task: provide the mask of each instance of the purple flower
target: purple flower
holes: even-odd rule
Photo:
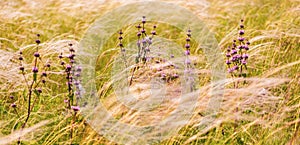
[[[242,58],[247,59],[248,59],[249,55],[248,57],[248,54],[243,54]]]
[[[174,74],[173,77],[175,78],[179,78],[179,75],[178,74]]]
[[[14,99],[14,95],[13,97],[11,94],[10,99]]]
[[[242,60],[242,64],[245,65],[247,64],[247,61],[246,60]]]
[[[21,66],[18,68],[22,71],[24,71],[24,67],[22,66]]]
[[[228,65],[231,64],[230,60],[226,60],[226,64]]]
[[[41,42],[38,38],[35,42],[38,44],[42,43]]]
[[[174,58],[174,55],[172,54],[169,56],[172,58]]]
[[[75,84],[77,87],[80,83],[80,81],[75,81],[74,85]]]
[[[231,57],[231,55],[232,54],[228,53],[227,52],[226,57],[230,58],[228,57]]]
[[[246,50],[250,50],[249,49],[248,45],[244,45],[244,49]]]
[[[237,50],[233,49],[231,53],[232,55],[237,54]]]
[[[12,102],[11,107],[16,108],[17,105],[14,103],[13,104]]]
[[[46,72],[42,72],[42,76],[46,77],[47,75],[47,73]]]
[[[231,69],[236,70],[240,69],[238,68],[240,67],[236,65]]]
[[[34,55],[36,57],[40,57],[40,54],[37,52],[35,52]]]
[[[152,35],[156,35],[156,31],[152,31],[151,33]]]
[[[243,42],[245,39],[246,38],[240,37],[237,39],[241,42]]]
[[[186,50],[185,53],[185,55],[190,55],[190,50]]]
[[[37,73],[38,72],[38,68],[37,67],[33,67],[32,70],[32,72]]]
[[[38,88],[37,91],[38,93],[42,93],[42,89],[40,88]]]
[[[190,44],[185,44],[185,48],[188,48],[186,49],[190,48]]]
[[[71,110],[72,109],[76,112],[77,112],[81,109],[80,108],[79,106],[71,106]]]
[[[142,23],[145,24],[146,22],[146,17],[144,15],[142,18]]]
[[[234,70],[232,68],[228,68],[228,73],[232,73]]]
[[[82,67],[80,66],[78,66],[76,70],[77,72],[81,72],[82,71]]]
[[[240,30],[239,33],[241,35],[242,35],[246,32],[244,30]]]
[[[80,73],[76,72],[78,73],[75,73],[76,78],[77,77],[80,77]]]
[[[147,31],[144,29],[142,29],[141,32],[144,33]]]
[[[191,65],[191,61],[188,59],[186,59],[185,63],[189,65],[190,63]]]

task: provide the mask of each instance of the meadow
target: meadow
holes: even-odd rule
[[[151,21],[151,13],[144,18],[140,15],[136,18],[141,21],[132,25],[119,26],[123,29],[113,29],[108,37],[100,40],[107,39],[101,50],[89,52],[86,56],[85,47],[88,43],[89,33],[99,32],[97,25],[106,14],[124,5],[144,2],[141,0],[0,0],[0,8],[0,122],[0,144],[144,144],[179,145],[183,144],[194,145],[202,144],[209,145],[219,144],[292,145],[300,145],[300,13],[300,0],[294,0],[176,0],[164,0],[158,1],[175,4],[188,10],[201,20],[210,33],[196,31],[196,27],[187,27],[183,30],[168,24]],[[140,140],[134,141],[128,140],[126,133],[138,138],[139,132],[131,129],[125,130],[116,126],[105,127],[106,119],[103,107],[119,122],[133,126],[143,126],[160,123],[165,119],[174,123],[175,129],[165,127],[155,132],[155,125],[151,133],[140,134]],[[197,34],[202,34],[202,38],[213,33],[213,43],[218,49],[207,52],[205,48],[198,47]],[[187,116],[168,118],[180,105],[179,99],[182,94],[185,113],[190,115],[186,124],[181,122]],[[87,93],[89,89],[81,92],[83,86],[89,86],[90,82],[95,84],[95,91],[91,93],[97,100],[82,101],[82,93]],[[195,72],[187,78],[192,81],[191,91],[182,89],[182,79],[189,68]],[[129,92],[137,96],[135,100],[120,98],[124,84],[128,87]],[[96,58],[92,74],[88,76],[90,67],[76,65],[80,60],[83,65],[92,57]],[[211,113],[207,105],[220,101],[217,112]],[[100,113],[100,121],[93,122],[89,113]],[[96,102],[101,103],[103,108],[84,108]],[[144,100],[156,93],[152,102],[133,103]],[[212,95],[222,94],[222,100],[212,100]],[[100,33],[91,41],[97,43],[104,34]],[[145,31],[153,38],[144,37],[143,19],[146,25]],[[115,17],[127,18],[127,10],[123,13]],[[99,133],[102,127],[110,131],[106,134]],[[148,45],[151,49],[141,47],[141,52],[136,45]],[[208,117],[213,119],[203,126],[203,121]],[[155,138],[159,136],[171,134],[165,139]],[[116,27],[122,24],[111,20]],[[146,41],[137,44],[140,39]],[[217,88],[223,90],[212,92]],[[212,67],[219,71],[211,71]],[[235,49],[240,51],[233,53]]]

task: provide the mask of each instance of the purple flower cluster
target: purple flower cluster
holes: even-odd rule
[[[243,69],[247,69],[247,62],[249,57],[247,53],[247,52],[249,49],[250,42],[244,37],[245,32],[244,27],[244,20],[241,20],[241,22],[238,33],[238,37],[237,40],[233,40],[232,46],[230,46],[227,48],[226,59],[227,57],[226,63],[228,68],[228,72],[232,74],[236,73],[240,76],[239,77],[247,75],[243,72]]]
[[[24,123],[23,122],[22,128],[26,128],[25,127],[31,114],[32,109],[33,109],[35,104],[37,100],[40,96],[42,92],[41,83],[45,85],[46,81],[45,79],[48,75],[47,71],[50,67],[51,65],[48,63],[46,63],[43,67],[40,65],[39,65],[41,61],[41,56],[39,52],[40,43],[41,43],[40,39],[40,34],[37,34],[38,39],[35,40],[36,45],[35,49],[36,49],[33,55],[34,56],[32,69],[31,70],[32,74],[32,78],[31,82],[30,79],[29,81],[26,75],[27,72],[23,64],[24,64],[23,52],[21,50],[19,53],[19,58],[20,64],[19,69],[25,80],[26,85],[26,89],[29,91],[23,96],[29,97],[27,99],[28,103],[27,110],[27,116]],[[20,116],[19,115],[16,109],[17,105],[15,102],[10,105],[15,111],[18,116]],[[13,100],[14,100],[14,97],[12,96],[9,97]],[[32,103],[34,95],[36,97]],[[20,144],[20,137],[18,141]]]
[[[142,62],[146,63],[148,59],[148,55],[150,52],[150,46],[152,43],[153,38],[156,34],[157,36],[156,30],[157,26],[155,25],[153,26],[153,30],[151,32],[151,36],[148,36],[146,30],[145,26],[146,22],[146,18],[144,15],[142,18],[142,27],[141,24],[138,24],[136,27],[138,31],[137,34],[138,39],[137,41],[138,53],[136,59],[136,63],[141,62]]]
[[[80,93],[74,91],[74,85],[77,87],[79,87],[80,83],[79,76],[80,78],[81,68],[77,67],[78,68],[74,71],[75,56],[75,50],[72,43],[70,43],[68,44],[69,48],[69,54],[65,56],[64,57],[62,53],[60,53],[59,58],[61,60],[60,63],[63,67],[65,71],[66,75],[68,95],[64,102],[68,104],[68,108],[71,109],[71,105],[72,107],[74,103],[74,93],[75,93],[76,96],[80,96]],[[67,63],[62,59],[66,58],[67,61],[68,59],[68,63]],[[78,70],[80,71],[77,71]]]
[[[150,48],[152,43],[153,43],[153,38],[156,34],[157,35],[156,29],[157,27],[158,26],[154,25],[152,30],[151,32],[151,36],[147,35],[147,33],[145,25],[147,21],[145,16],[143,16],[141,22],[136,26],[137,30],[137,34],[136,35],[138,39],[137,40],[137,45],[138,51],[135,62],[137,64],[141,62],[144,64],[150,61],[152,57],[149,56],[149,54],[151,50]],[[134,69],[132,71],[132,75],[130,81],[130,85],[132,84],[133,76],[135,72],[138,68],[139,67],[134,67]]]

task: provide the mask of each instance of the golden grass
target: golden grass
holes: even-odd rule
[[[250,49],[249,76],[246,80],[247,84],[237,89],[231,89],[232,83],[245,81],[240,79],[232,79],[222,80],[217,84],[227,86],[224,90],[224,99],[219,113],[211,125],[201,129],[203,116],[207,115],[206,106],[211,95],[209,93],[212,86],[209,82],[209,64],[203,63],[203,56],[195,56],[194,60],[198,63],[200,84],[198,103],[190,123],[169,139],[163,141],[158,144],[271,144],[290,144],[295,145],[300,144],[299,126],[300,120],[300,61],[300,0],[247,0],[243,1],[233,0],[222,1],[218,0],[208,0],[204,3],[196,0],[181,0],[177,1],[163,0],[178,4],[191,10],[201,18],[215,34],[221,49],[226,48],[236,36],[236,29],[241,18],[245,18],[246,34],[252,43]],[[18,73],[18,51],[23,50],[25,57],[26,67],[30,70],[32,63],[32,57],[36,32],[42,35],[41,53],[44,62],[49,61],[53,66],[42,96],[38,101],[27,127],[20,135],[29,134],[21,139],[26,144],[66,144],[70,143],[85,144],[117,144],[96,133],[85,121],[85,119],[81,114],[77,114],[77,122],[71,127],[70,122],[70,115],[65,109],[64,99],[66,95],[66,88],[63,75],[56,55],[67,50],[67,45],[71,42],[77,45],[89,27],[96,19],[112,9],[129,2],[128,1],[92,0],[87,1],[83,0],[2,0],[0,4],[0,20],[1,24],[0,31],[0,116],[1,120],[0,127],[0,144],[13,144],[17,142],[16,130],[20,129],[26,115],[26,99],[22,96],[24,89],[24,83],[22,75]],[[176,101],[162,107],[146,115],[155,117],[146,119],[145,114],[138,111],[133,111],[118,103],[112,91],[113,82],[110,78],[110,69],[113,65],[114,57],[109,55],[116,51],[110,49],[99,54],[99,58],[108,57],[109,63],[99,65],[108,67],[97,73],[97,79],[99,86],[98,94],[105,106],[121,121],[129,124],[140,125],[146,125],[164,117],[176,107]],[[138,94],[147,94],[149,86],[139,84],[138,79],[133,86],[132,91]],[[12,102],[9,98],[10,94],[16,97],[17,109],[21,117],[17,116],[15,112],[10,106]],[[75,136],[71,141],[68,134],[73,127]],[[38,124],[41,120],[51,120],[50,123]],[[168,84],[170,88],[176,86],[176,81]],[[36,133],[29,133],[37,128],[41,126]],[[169,97],[177,97],[173,93]],[[29,79],[32,74],[28,74]]]

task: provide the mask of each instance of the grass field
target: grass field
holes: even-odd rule
[[[215,35],[220,51],[224,53],[224,68],[226,59],[226,48],[232,44],[232,40],[237,38],[240,20],[244,18],[245,34],[251,43],[248,53],[247,78],[233,77],[227,73],[227,79],[220,82],[225,86],[224,95],[220,109],[214,121],[203,130],[199,124],[206,114],[205,107],[210,99],[211,79],[210,69],[213,64],[207,62],[202,50],[197,50],[191,45],[191,59],[195,65],[198,81],[196,85],[201,90],[197,99],[197,105],[188,124],[184,126],[169,138],[153,144],[171,145],[188,144],[194,145],[203,144],[239,144],[280,145],[285,144],[300,145],[300,16],[300,0],[294,0],[201,0],[180,0],[176,1],[168,0],[161,0],[177,4],[191,11],[200,18],[211,32]],[[46,0],[0,0],[0,7],[0,139],[0,144],[61,144],[118,144],[113,140],[105,137],[88,124],[84,115],[70,108],[77,103],[68,104],[74,91],[68,89],[64,67],[60,65],[61,61],[67,62],[68,58],[58,59],[61,52],[65,55],[69,53],[69,44],[72,43],[76,53],[82,49],[79,44],[92,24],[108,12],[128,3],[142,2],[138,0]],[[115,49],[118,44],[117,34],[119,30],[116,30],[107,43],[104,50],[99,52],[97,57],[96,74],[97,94],[106,109],[112,113],[115,118],[124,123],[139,126],[160,122],[166,116],[178,106],[178,92],[180,81],[176,79],[167,82],[166,104],[159,106],[158,109],[149,111],[153,116],[143,112],[135,111],[119,103],[113,91],[115,81],[111,77],[111,71],[121,60],[114,62],[119,52],[119,48]],[[130,88],[133,93],[143,97],[147,97],[149,88],[147,77],[153,77],[158,75],[158,69],[165,64],[147,64],[156,67],[154,71],[147,68],[142,68],[134,74],[136,76]],[[31,70],[33,64],[41,68],[48,63],[52,66],[47,71],[46,84],[33,84],[32,98],[30,98],[28,86],[35,79]],[[185,35],[179,32],[176,38],[169,33],[177,33],[178,29],[164,24],[159,24],[157,30],[164,38],[175,41],[184,47]],[[36,63],[37,59],[33,55],[36,50],[36,38],[42,42],[38,45],[41,60]],[[19,69],[20,61],[19,60],[21,50],[25,69],[24,76]],[[123,37],[135,35],[131,30],[130,26],[126,26]],[[42,90],[42,94],[34,90],[35,85]],[[166,67],[165,72],[174,73],[171,68]],[[30,115],[28,115],[28,100],[31,106]],[[134,66],[134,59],[127,59],[133,61],[130,63]],[[154,49],[153,52],[161,52]],[[35,36],[40,33],[40,37]],[[237,86],[243,82],[248,82]]]

